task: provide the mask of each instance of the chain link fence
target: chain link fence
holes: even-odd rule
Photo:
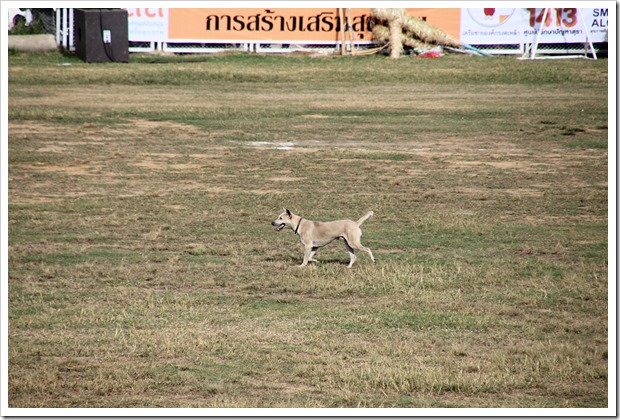
[[[590,53],[588,43],[540,43],[537,47],[538,54],[549,55],[559,55],[582,54]],[[492,55],[521,55],[530,53],[532,43],[522,43],[520,44],[486,45],[472,45],[480,50],[488,53]],[[607,55],[608,51],[608,43],[593,43],[594,50],[597,55]]]
[[[14,9],[9,9],[9,34],[56,34],[56,8],[16,8]]]

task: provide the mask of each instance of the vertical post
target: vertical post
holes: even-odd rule
[[[531,49],[530,58],[534,59],[537,47],[544,27],[546,23],[546,21],[547,15],[549,11],[549,7],[544,9],[543,17],[541,23],[541,25]]]
[[[56,45],[62,45],[61,30],[60,24],[61,18],[61,8],[56,8],[56,21],[55,19],[56,25],[56,32],[55,37]]]
[[[63,8],[62,11],[63,11],[62,16],[62,24],[61,22],[63,41],[63,47],[70,51],[69,46],[67,31],[68,24],[67,21],[67,8]]]
[[[591,42],[590,32],[588,28],[587,27],[580,8],[577,8],[578,19],[582,22],[586,36],[586,39],[589,46],[592,52],[594,61],[595,60],[597,60],[596,52],[595,52],[592,41]],[[587,56],[587,49],[586,51],[586,58]]]
[[[68,42],[68,47],[69,51],[73,51],[75,50],[74,41],[74,12],[73,14],[74,9],[72,8],[67,8],[69,9],[64,9],[66,10],[68,15],[69,15],[69,22],[67,30]]]
[[[339,17],[340,25],[339,32],[340,30],[341,51],[341,55],[345,55],[346,53],[345,40],[345,30],[344,13],[344,9],[340,8],[338,8]]]
[[[355,55],[354,38],[352,24],[352,13],[350,8],[346,9],[347,14],[346,23],[346,27],[349,33],[349,39],[351,55]]]

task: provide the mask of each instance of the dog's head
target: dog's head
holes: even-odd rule
[[[288,209],[284,209],[285,211],[278,216],[279,217],[270,224],[275,227],[278,232],[282,230],[287,227],[291,227],[292,225],[292,214]]]

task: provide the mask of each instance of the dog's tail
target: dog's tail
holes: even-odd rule
[[[370,211],[367,213],[356,222],[357,225],[359,226],[369,218],[373,216],[373,211]]]

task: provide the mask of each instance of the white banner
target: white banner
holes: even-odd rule
[[[127,8],[128,14],[128,36],[130,41],[168,42],[169,33],[168,29],[169,25],[168,9],[162,8]]]
[[[540,43],[573,43],[586,42],[586,27],[589,31],[592,42],[607,42],[608,8],[583,9],[571,8],[550,8],[543,23],[545,9],[541,8],[476,8],[474,9],[461,9],[461,41],[466,44],[481,45],[530,43],[534,41],[539,28],[544,24]]]

